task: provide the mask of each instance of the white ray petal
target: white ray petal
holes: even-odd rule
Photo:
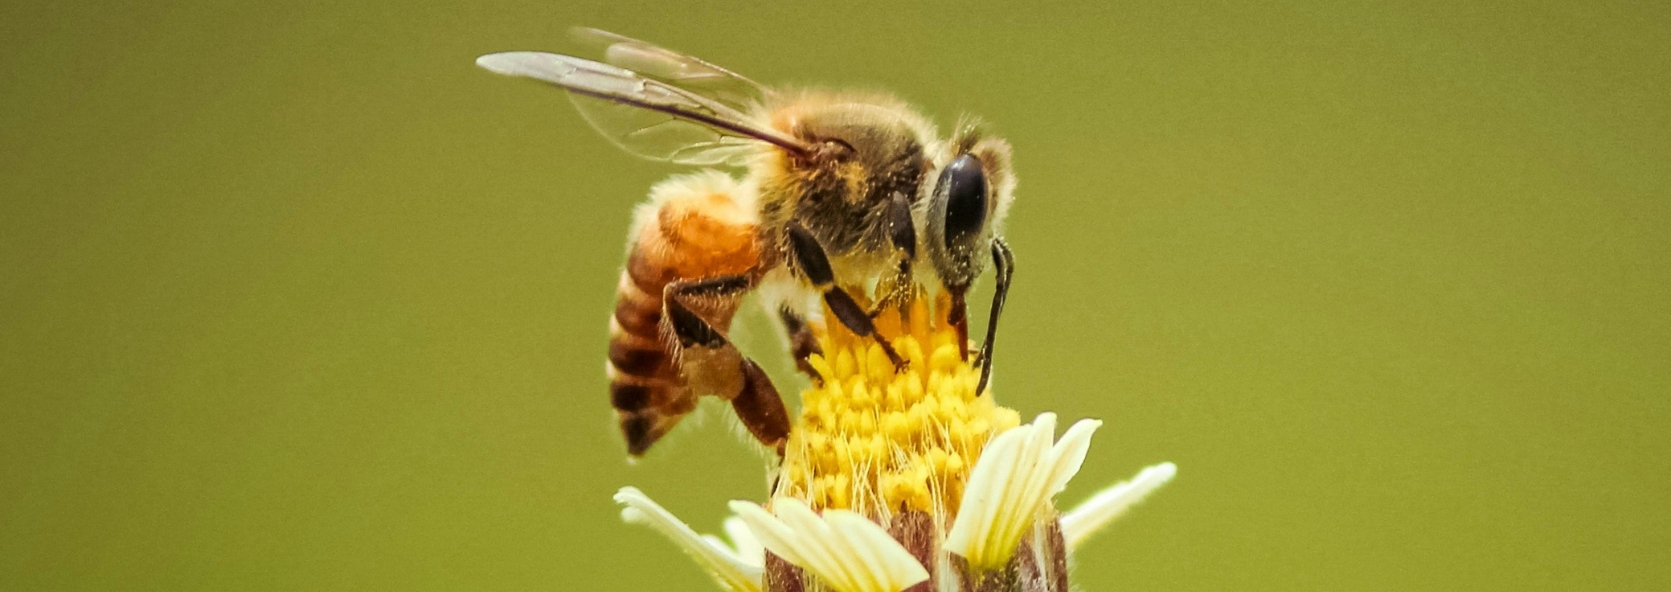
[[[761,592],[763,567],[761,562],[749,562],[729,547],[711,537],[705,538],[637,489],[632,487],[622,487],[614,497],[615,501],[625,506],[622,510],[622,517],[625,522],[646,525],[664,535],[702,567],[728,592]]]
[[[740,518],[733,516],[725,520],[723,526],[735,549],[738,556],[744,560],[756,565],[764,566],[764,549],[759,541]]]
[[[1024,425],[1003,432],[986,445],[971,473],[956,520],[946,538],[943,547],[968,559],[980,543],[988,538],[988,531],[995,519],[996,508],[1003,503],[1002,497],[1005,493],[1005,484],[1014,481],[1013,474],[1017,465],[1016,458],[1024,441],[1031,436],[1032,426]]]
[[[885,529],[859,514],[845,510],[826,510],[821,517],[799,500],[779,496],[773,502],[774,514],[751,502],[733,500],[730,507],[766,549],[812,574],[838,592],[897,592],[928,579],[928,572],[901,544],[888,535]]]
[[[1006,431],[988,444],[972,471],[959,512],[945,543],[946,549],[963,557],[975,568],[984,570],[997,569],[1008,561],[1028,531],[1053,498],[1079,470],[1088,451],[1091,437],[1102,422],[1087,419],[1077,422],[1053,445],[1055,414],[1042,413],[1030,424]]]
[[[1091,437],[1102,424],[1100,420],[1082,419],[1070,427],[1055,444],[1053,463],[1050,469],[1048,495],[1052,496],[1062,491],[1070,480],[1078,473],[1089,450]]]
[[[788,529],[791,534],[790,545],[799,558],[806,563],[802,566],[827,580],[841,590],[847,590],[855,586],[850,575],[843,565],[833,530],[814,512],[800,500],[785,500],[781,499],[773,504],[776,516]],[[770,543],[763,540],[769,550],[773,548]]]
[[[1060,524],[1068,551],[1074,550],[1086,540],[1155,490],[1169,482],[1176,474],[1176,467],[1173,463],[1167,462],[1145,468],[1129,481],[1122,482],[1097,493],[1074,509],[1061,517]]]
[[[969,474],[969,483],[962,494],[962,507],[957,508],[957,518],[952,523],[951,532],[947,532],[944,548],[973,562],[987,562],[982,551],[1004,502],[1004,493],[1008,493],[1008,483],[1016,482],[1014,475],[1018,466],[1018,456],[1027,440],[1033,436],[1033,425],[1020,425],[1005,431],[989,442]]]

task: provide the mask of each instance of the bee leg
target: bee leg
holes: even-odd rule
[[[785,452],[785,446],[791,427],[790,420],[781,396],[770,379],[754,361],[744,357],[739,366],[743,379],[743,387],[731,401],[734,411],[745,428],[763,445],[774,448],[781,459]]]
[[[799,314],[787,307],[779,309],[779,315],[790,340],[791,352],[798,370],[808,376],[816,383],[821,384],[822,378],[809,363],[809,357],[815,354],[822,355],[823,351],[817,342],[816,336],[807,322]]]
[[[894,273],[881,278],[877,285],[876,290],[879,297],[867,311],[867,315],[874,319],[891,308],[898,308],[903,312],[908,310],[902,306],[909,301],[914,292],[910,282],[910,262],[902,260]]]
[[[902,193],[897,191],[892,194],[888,207],[890,241],[895,248],[903,253],[906,265],[904,269],[909,269],[909,262],[914,259],[916,250],[916,235],[912,219],[909,198]]]
[[[968,362],[968,328],[967,309],[964,289],[953,289],[948,286],[947,291],[950,298],[950,304],[947,314],[947,321],[955,330],[958,342],[961,346],[959,350],[961,359]]]
[[[663,333],[675,348],[680,373],[686,384],[696,395],[714,395],[730,401],[742,424],[761,444],[781,450],[790,430],[789,417],[778,391],[758,365],[741,354],[710,318],[719,320],[718,326],[726,326],[741,299],[757,283],[751,275],[735,275],[696,280],[674,281],[664,289]]]
[[[882,295],[869,314],[874,318],[891,306],[899,307],[904,310],[903,306],[914,293],[914,286],[912,282],[912,265],[916,251],[916,233],[912,219],[909,199],[902,192],[893,192],[888,207],[888,224],[890,243],[901,257],[893,277],[881,285]]]
[[[1009,291],[1014,270],[1014,257],[1006,242],[1000,237],[994,237],[992,249],[996,282],[985,338],[979,356],[981,363],[981,375],[976,391],[976,396],[983,394],[989,382],[992,366],[992,357],[997,325]]]
[[[855,334],[861,337],[873,337],[897,368],[904,368],[905,362],[888,342],[877,335],[874,323],[866,310],[846,291],[835,284],[833,272],[826,254],[815,238],[799,223],[791,223],[788,228],[789,245],[794,260],[799,270],[810,283],[823,292],[824,300],[838,320]]]

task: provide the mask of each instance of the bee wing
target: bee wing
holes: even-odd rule
[[[477,66],[500,74],[530,78],[566,89],[579,111],[595,129],[625,150],[648,159],[699,165],[738,164],[764,142],[798,153],[810,152],[810,147],[733,107],[682,88],[611,65],[565,55],[536,52],[507,52],[479,56]]]
[[[773,94],[769,88],[753,80],[704,60],[640,40],[593,28],[578,27],[571,30],[572,36],[581,42],[602,48],[603,62],[678,86],[745,112]]]

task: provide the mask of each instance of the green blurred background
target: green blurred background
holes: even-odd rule
[[[678,169],[627,157],[593,134],[557,92],[477,71],[476,54],[507,49],[572,50],[565,28],[591,24],[686,50],[766,81],[891,88],[949,125],[960,112],[983,115],[1014,143],[1021,183],[1009,233],[1021,264],[1003,335],[999,398],[1028,416],[1046,410],[1108,421],[1066,503],[1161,460],[1180,464],[1179,480],[1081,552],[1077,577],[1085,590],[1639,590],[1671,588],[1671,82],[1671,11],[1665,3],[1152,4],[851,6],[516,2],[394,3],[7,3],[0,21],[0,589],[161,589],[714,590],[699,570],[647,529],[619,524],[611,492],[635,484],[704,531],[717,529],[727,499],[761,497],[762,463],[716,412],[683,429],[637,466],[626,464],[606,400],[602,348],[629,212],[651,183]]]

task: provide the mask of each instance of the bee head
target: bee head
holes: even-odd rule
[[[932,264],[945,288],[952,293],[963,293],[986,268],[994,237],[998,235],[1012,199],[1015,182],[1010,163],[1011,153],[1009,145],[1002,139],[984,136],[977,126],[965,126],[951,143],[950,160],[939,171],[927,208],[925,246]]]

